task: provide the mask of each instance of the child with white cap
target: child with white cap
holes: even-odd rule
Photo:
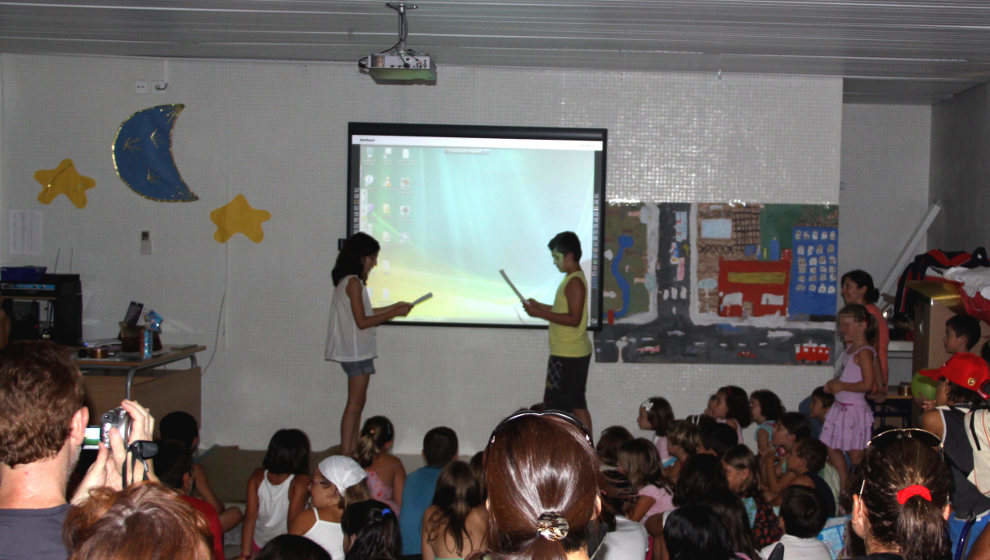
[[[369,499],[365,470],[352,458],[340,455],[335,455],[323,459],[314,471],[310,486],[311,508],[301,513],[290,524],[289,533],[306,537],[320,545],[335,559],[344,559],[344,537],[340,522],[347,505]]]

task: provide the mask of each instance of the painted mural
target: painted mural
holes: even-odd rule
[[[834,206],[775,204],[703,203],[609,204],[605,218],[603,304],[606,325],[595,336],[596,361],[605,362],[808,364],[829,364],[835,350],[834,316],[838,298],[838,208]]]

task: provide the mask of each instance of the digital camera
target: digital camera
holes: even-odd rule
[[[131,418],[127,412],[121,407],[117,407],[102,414],[100,423],[101,431],[101,440],[108,449],[110,448],[110,430],[115,427],[117,428],[125,444],[125,446],[130,436],[131,426]]]

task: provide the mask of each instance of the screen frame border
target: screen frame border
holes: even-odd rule
[[[596,167],[595,187],[598,192],[596,213],[597,245],[592,247],[592,277],[597,280],[597,285],[589,281],[589,296],[594,298],[595,307],[589,306],[589,320],[588,331],[597,332],[603,328],[604,256],[604,246],[607,176],[608,129],[604,128],[546,127],[476,125],[430,124],[370,122],[348,122],[347,145],[347,219],[346,236],[350,237],[357,231],[355,225],[355,197],[359,195],[360,179],[359,170],[360,158],[356,157],[352,139],[354,135],[375,135],[485,138],[516,138],[523,139],[600,141],[603,149],[597,157],[601,162]],[[547,329],[549,325],[514,325],[510,324],[410,321],[390,322],[386,325],[410,325],[414,326],[531,329]],[[342,238],[338,243],[338,250],[342,245]]]

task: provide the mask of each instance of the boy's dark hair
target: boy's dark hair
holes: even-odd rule
[[[615,466],[617,463],[619,448],[625,443],[634,439],[631,433],[623,426],[616,425],[604,429],[600,435],[596,447],[597,454],[602,463],[609,466]]]
[[[263,460],[263,467],[274,474],[308,474],[309,468],[310,442],[305,433],[298,429],[281,429],[274,434],[269,443],[266,454]]]
[[[780,515],[785,525],[785,533],[802,539],[813,538],[823,529],[827,520],[826,513],[818,500],[814,490],[810,488],[798,485],[792,485],[785,488],[782,493],[782,500],[780,508]]]
[[[810,437],[811,433],[810,424],[805,416],[797,412],[786,412],[780,416],[778,423],[782,425],[790,434],[794,435],[797,440]]]
[[[826,392],[825,391],[823,385],[815,388],[811,396],[813,399],[817,399],[821,402],[822,406],[826,408],[830,408],[834,403],[835,399],[834,395]]]
[[[762,416],[769,421],[775,421],[779,419],[784,409],[779,397],[773,392],[766,389],[754,391],[750,395],[750,399],[755,400],[759,403]]]
[[[950,404],[954,405],[977,406],[985,401],[977,392],[952,382],[946,381],[948,385],[947,399]]]
[[[184,475],[191,472],[192,466],[192,455],[190,450],[183,441],[175,440],[163,440],[158,443],[158,453],[155,457],[153,463],[155,473],[163,484],[175,489],[182,489]]]
[[[582,255],[582,251],[580,241],[577,235],[571,231],[565,231],[559,233],[550,240],[547,247],[552,251],[557,251],[566,256],[569,253],[573,253],[575,261],[579,261]]]
[[[979,341],[981,337],[981,326],[979,320],[971,316],[963,314],[957,314],[947,320],[945,326],[949,328],[959,337],[966,339],[966,349],[971,350]]]
[[[826,445],[816,438],[809,437],[805,437],[800,439],[795,443],[794,452],[806,462],[807,470],[810,473],[817,473],[823,469],[826,463],[828,453],[828,449]]]
[[[159,424],[159,430],[162,440],[176,440],[185,443],[188,449],[192,450],[193,443],[199,434],[197,421],[192,415],[184,411],[173,411],[163,417]]]
[[[739,443],[737,432],[726,424],[714,421],[703,421],[699,425],[703,447],[715,452],[718,457],[722,457],[729,449]]]
[[[727,417],[735,419],[742,428],[747,427],[751,422],[751,414],[749,398],[745,390],[740,387],[732,385],[720,387],[718,393],[724,393],[728,410]]]
[[[447,464],[457,455],[458,449],[458,439],[456,433],[449,427],[441,426],[429,430],[424,437],[423,444],[423,453],[428,466],[435,467],[441,467]]]

